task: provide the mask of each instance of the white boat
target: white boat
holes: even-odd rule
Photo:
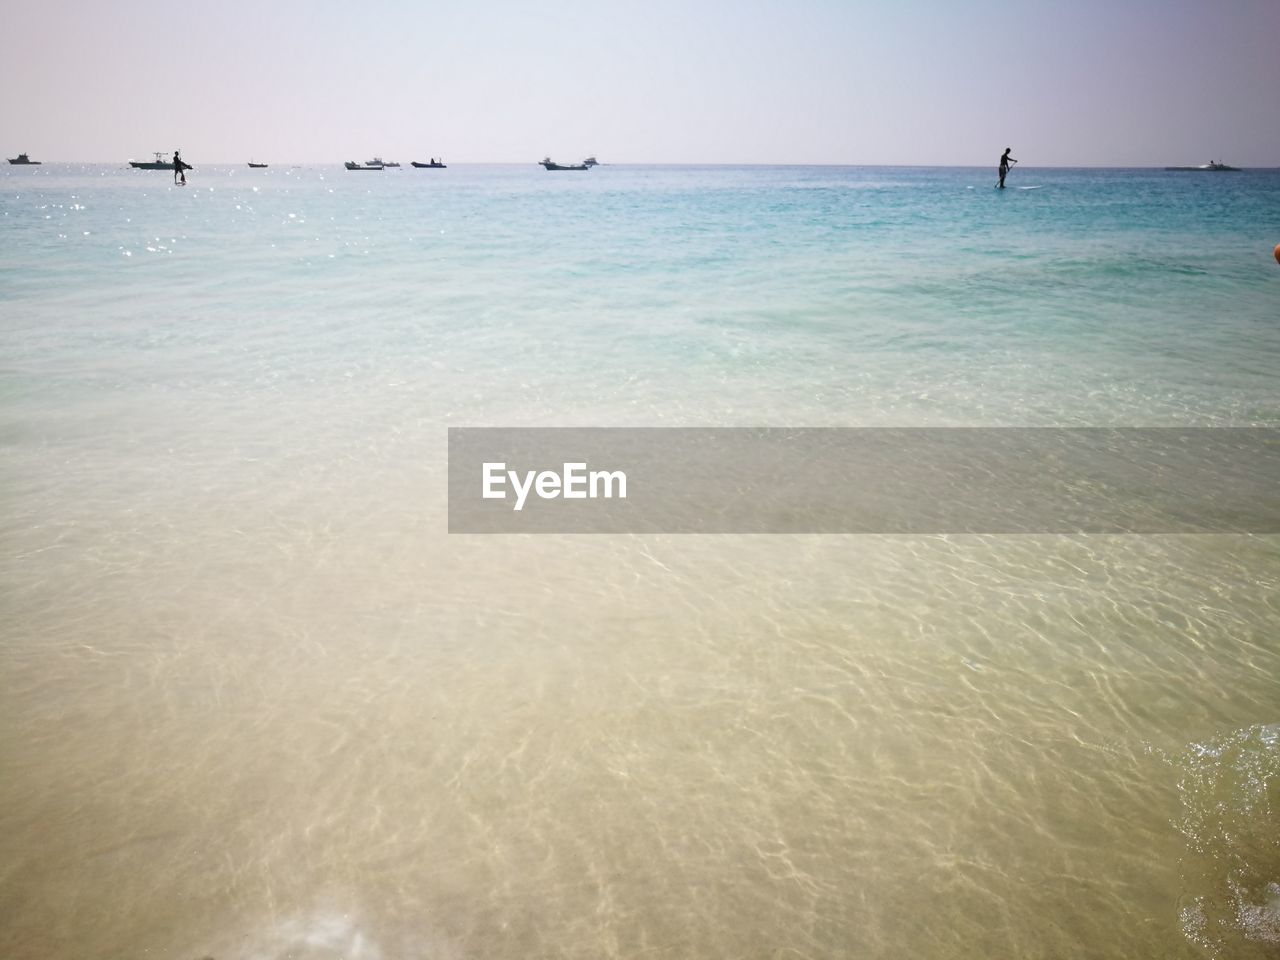
[[[154,152],[155,161],[129,161],[130,166],[136,169],[173,171],[175,163],[170,159],[166,159],[164,152]],[[179,158],[182,172],[194,168]]]
[[[1209,163],[1197,166],[1172,166],[1163,168],[1167,171],[1214,172],[1239,172],[1241,168],[1236,168],[1222,163],[1210,161]]]

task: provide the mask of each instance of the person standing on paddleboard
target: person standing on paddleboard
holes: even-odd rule
[[[1005,180],[1011,164],[1016,163],[1016,159],[1010,157],[1011,147],[1007,147],[1001,157],[999,163],[999,178],[998,187],[1002,189],[1005,188]]]
[[[183,170],[184,164],[180,157],[179,151],[175,150],[173,158],[174,178],[175,184],[179,182],[179,177],[181,177],[181,182],[185,184],[185,174]]]

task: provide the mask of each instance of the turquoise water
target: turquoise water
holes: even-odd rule
[[[54,166],[8,173],[3,212],[8,347],[20,357],[18,400],[32,376],[51,389],[40,364],[110,354],[129,380],[169,380],[173,359],[189,360],[188,389],[219,382],[253,395],[274,377],[401,375],[431,394],[429,412],[484,419],[727,423],[1275,424],[1276,271],[1270,257],[1280,216],[1280,172],[1209,176],[1158,172],[1019,169],[1000,193],[985,170],[862,168],[602,168],[584,176],[552,176],[532,165],[354,175],[339,169],[199,169],[182,190],[165,173]],[[688,377],[707,387],[686,397]]]
[[[991,169],[604,166],[584,175],[502,165],[355,173],[334,167],[201,167],[176,188],[167,173],[54,164],[5,170],[0,205],[0,441],[3,445],[0,583],[0,952],[9,957],[195,957],[866,956],[1272,956],[1280,943],[1280,610],[1280,554],[1274,537],[449,537],[445,532],[444,463],[447,426],[590,425],[1280,425],[1280,174],[1016,168],[1002,192]]]

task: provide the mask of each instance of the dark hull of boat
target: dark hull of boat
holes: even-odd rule
[[[414,168],[425,169],[443,169],[447,168],[447,165],[440,163],[422,163],[414,161],[410,163]]]
[[[28,159],[16,158],[8,158],[8,163],[12,165],[41,165],[42,161],[32,161]]]
[[[346,162],[344,165],[348,171],[381,171],[385,168],[381,165],[375,166],[364,165],[352,162]]]
[[[156,163],[158,162],[144,162],[130,161],[130,166],[135,169],[152,170],[163,170],[174,171],[174,164],[170,162]],[[190,165],[182,161],[181,168],[183,171],[195,169]]]
[[[574,165],[564,165],[553,163],[542,162],[541,164],[547,171],[585,171],[591,168],[584,164]]]
[[[249,162],[248,167],[252,169],[263,169],[268,167],[268,164],[264,163],[257,163]]]

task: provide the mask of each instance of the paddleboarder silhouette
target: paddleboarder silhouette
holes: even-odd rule
[[[181,179],[180,183],[185,184],[186,182],[183,162],[180,157],[179,151],[175,150],[173,157],[174,179],[175,184],[179,182],[179,176]]]
[[[999,178],[997,186],[1002,189],[1005,188],[1005,179],[1010,168],[1010,164],[1016,163],[1016,160],[1010,156],[1011,150],[1008,146],[1000,158],[999,165]]]

